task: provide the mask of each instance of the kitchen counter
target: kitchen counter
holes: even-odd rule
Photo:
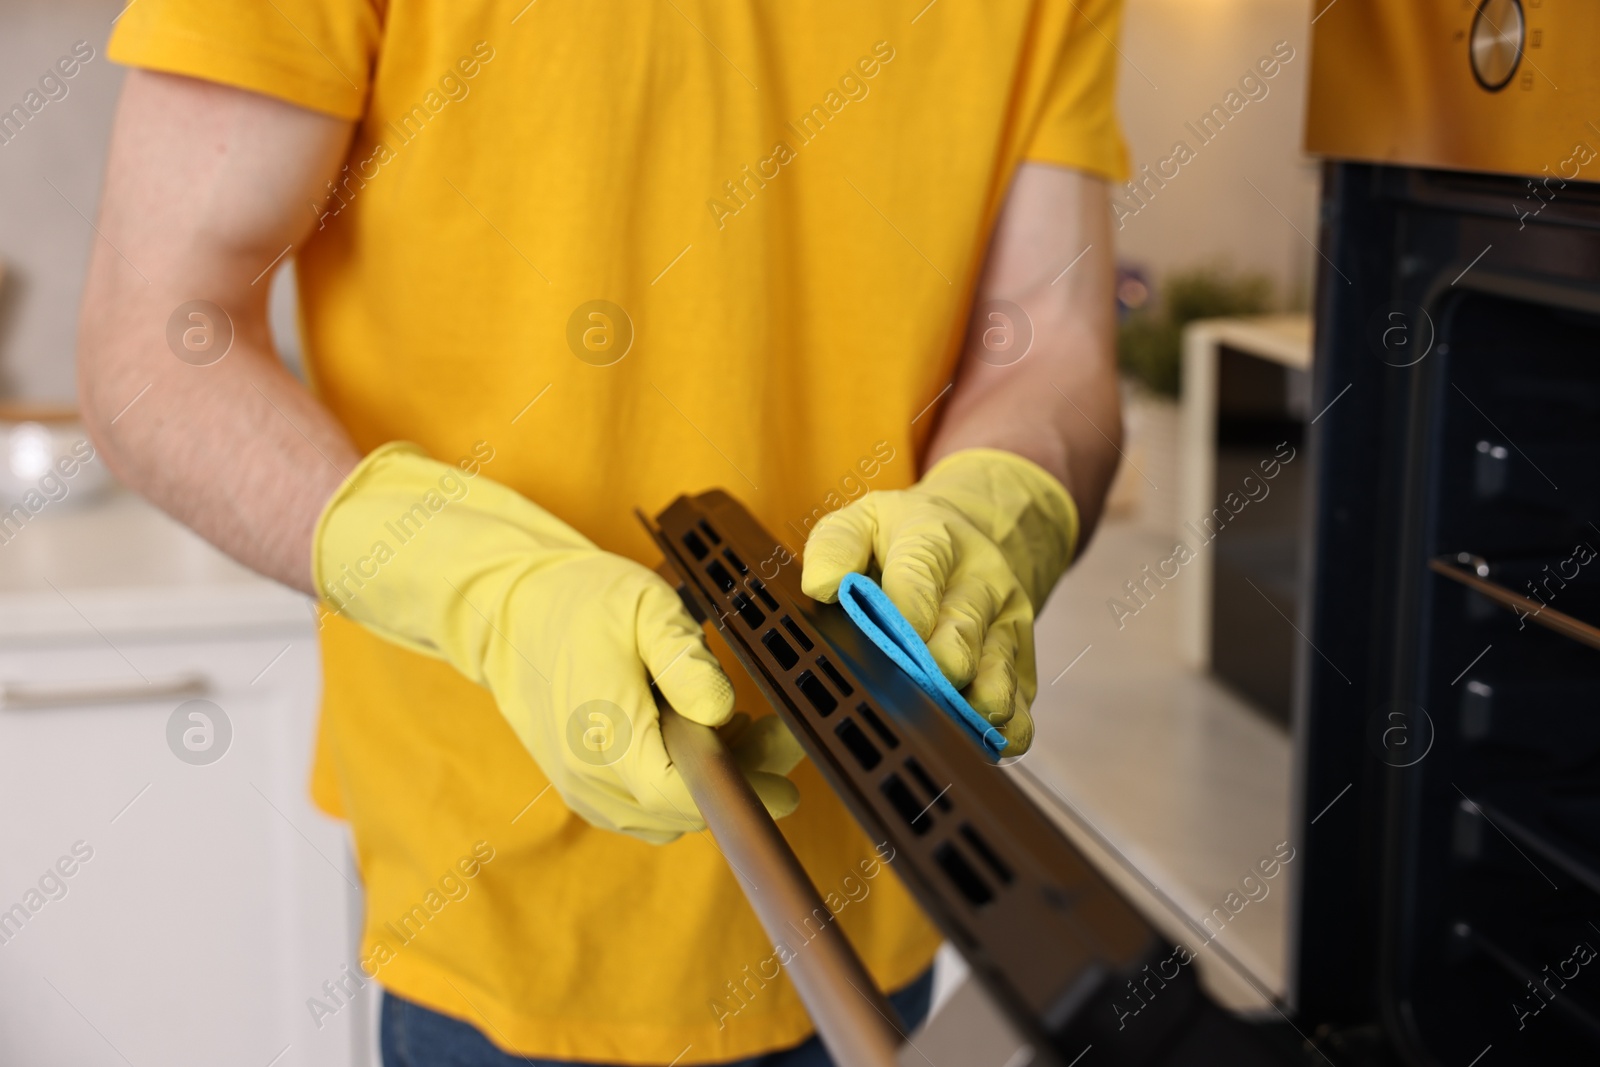
[[[114,488],[103,497],[81,503],[71,497],[48,505],[0,548],[0,641],[94,637],[96,631],[158,634],[179,631],[235,630],[287,625],[311,626],[310,600],[235,563],[197,535],[129,491]]]

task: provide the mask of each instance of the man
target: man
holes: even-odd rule
[[[120,477],[246,565],[321,599],[325,696],[312,793],[324,809],[350,821],[368,902],[360,966],[384,986],[386,1064],[819,1062],[808,1018],[721,857],[664,752],[649,681],[685,716],[716,726],[761,700],[734,688],[652,564],[657,554],[634,519],[684,492],[726,486],[804,557],[804,588],[829,599],[845,571],[873,568],[952,678],[1020,753],[1032,739],[1033,615],[1096,521],[1119,440],[1106,184],[1126,167],[1112,112],[1116,0],[1003,4],[876,0],[769,6],[738,1],[142,0],[122,15],[109,54],[131,67],[117,118],[80,338],[81,401],[98,444]],[[878,853],[786,736],[766,719],[727,733],[816,883],[858,886],[836,917],[881,985],[919,1016],[937,938]],[[276,360],[265,317],[269,271],[292,254],[297,266],[309,388]],[[428,894],[477,847],[470,897],[434,910]]]

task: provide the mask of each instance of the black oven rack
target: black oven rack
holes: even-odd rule
[[[1549,976],[1540,966],[1530,964],[1496,935],[1465,926],[1457,935],[1465,949],[1489,961],[1515,984],[1528,988],[1538,987]],[[1587,1032],[1591,1039],[1600,1040],[1600,1003],[1589,991],[1574,983],[1562,987],[1549,1003],[1550,1007],[1565,1018],[1567,1022]],[[1549,954],[1553,958],[1562,958],[1571,945],[1552,945]],[[1541,1001],[1530,994],[1530,999],[1520,1002],[1530,1008]]]
[[[1600,782],[1592,780],[1559,781],[1501,787],[1476,802],[1484,818],[1516,848],[1521,856],[1554,873],[1559,880],[1574,883],[1600,899]]]
[[[1550,776],[1600,774],[1600,716],[1594,708],[1594,683],[1588,679],[1563,675],[1559,664],[1550,670],[1553,676],[1531,678],[1500,668],[1474,670],[1452,687],[1459,690],[1454,707],[1445,708],[1461,722],[1461,742],[1466,751],[1478,751],[1503,763],[1538,763]],[[1561,652],[1590,654],[1586,648],[1560,648]],[[1532,722],[1540,723],[1538,729],[1529,729]],[[1506,619],[1493,609],[1499,622]]]
[[[894,848],[893,868],[933,922],[958,949],[995,1003],[1034,1047],[1037,1063],[1070,1064],[1093,1046],[1095,1065],[1276,1064],[1246,1027],[1209,1004],[1188,966],[1164,981],[1135,1024],[1124,1026],[1120,1003],[1145,1004],[1133,991],[1174,952],[1142,915],[1090,864],[997,764],[878,648],[860,634],[839,605],[814,602],[799,589],[799,560],[724,491],[679,497],[652,521],[639,515],[665,555],[662,573],[674,582],[692,615],[719,628],[735,658],[790,729],[869,837]]]

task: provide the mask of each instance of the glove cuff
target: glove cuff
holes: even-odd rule
[[[374,481],[381,480],[383,468],[393,465],[396,456],[412,456],[431,463],[421,448],[409,442],[397,441],[384,444],[364,457],[348,475],[325,504],[313,529],[311,566],[313,587],[319,599],[336,613],[342,613],[346,601],[353,600],[357,591],[350,588],[350,582],[346,578],[342,589],[340,571],[348,571],[350,561],[343,559],[335,544],[341,538],[330,532],[335,515],[344,503]]]
[[[983,531],[997,544],[1038,612],[1049,593],[1074,558],[1080,529],[1078,509],[1071,495],[1055,477],[1038,464],[1013,452],[990,448],[969,448],[947,455],[926,472],[920,485],[946,500]]]

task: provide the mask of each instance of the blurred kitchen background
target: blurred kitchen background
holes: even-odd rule
[[[1275,446],[1298,450],[1306,409],[1318,168],[1301,153],[1312,5],[1302,0],[1126,0],[1119,106],[1135,169],[1171,159],[1178,140],[1196,149],[1174,176],[1117,191],[1129,437],[1108,520],[1039,623],[1039,744],[1028,765],[1039,801],[1174,936],[1184,936],[1290,835],[1288,700],[1300,471]],[[371,991],[324,992],[352,959],[359,900],[341,829],[312,810],[304,795],[318,675],[311,615],[304,600],[246,573],[137,500],[86,479],[0,550],[0,807],[0,907],[8,906],[77,839],[94,849],[68,888],[0,950],[0,1063],[173,1063],[164,1019],[183,1018],[185,1062],[363,1064],[371,1058]],[[87,40],[95,56],[0,152],[0,428],[10,438],[5,491],[13,496],[37,480],[36,457],[73,432],[75,320],[121,69],[103,55],[118,0],[8,0],[0,17],[0,106],[20,100],[55,59]],[[1264,1014],[1285,989],[1286,889],[1251,904],[1199,962],[1209,988],[1231,1006]],[[1157,578],[1185,524],[1208,517],[1221,492],[1275,454],[1283,474],[1237,518],[1249,560],[1208,553]],[[953,955],[940,975],[939,1066],[1004,1061],[1006,1047],[971,1022],[989,1013]],[[168,715],[191,698],[225,708],[232,739],[231,778],[203,775],[168,754]],[[290,261],[273,279],[274,319],[282,352],[296,358]],[[1232,91],[1248,101],[1204,146],[1191,129]],[[313,996],[341,1009],[325,1019],[306,1009]],[[122,974],[89,966],[108,957],[124,961]],[[1256,65],[1275,57],[1270,80]]]

